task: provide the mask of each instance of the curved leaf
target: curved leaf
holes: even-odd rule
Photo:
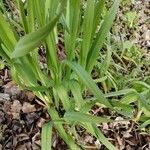
[[[96,123],[104,123],[111,122],[111,120],[106,118],[107,117],[103,118],[98,116],[94,116],[87,114],[79,112],[71,111],[70,112],[66,112],[64,116],[64,120],[65,119],[69,121],[77,121],[81,122]]]
[[[103,104],[108,107],[111,108],[112,108],[111,104],[109,102],[104,96],[103,94],[95,83],[94,81],[86,71],[78,64],[68,61],[64,61],[70,68],[74,70],[79,77],[81,81],[82,81],[84,85],[86,85],[96,98],[100,100],[98,101],[102,103],[100,104]]]
[[[11,58],[16,58],[21,57],[25,55],[30,52],[30,51],[35,49],[39,44],[43,42],[43,41],[53,29],[60,16],[60,14],[51,21],[43,28],[35,32],[29,34],[25,36],[21,39],[20,40],[17,44],[14,51],[11,56]]]
[[[41,141],[41,149],[44,150],[51,150],[51,144],[52,132],[52,128],[53,126],[51,122],[44,124],[42,128]]]

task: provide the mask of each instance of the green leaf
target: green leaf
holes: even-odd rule
[[[67,54],[67,58],[70,60],[72,60],[74,57],[74,52],[73,50],[75,47],[77,35],[77,33],[80,21],[80,0],[69,0],[71,1],[67,1],[67,5],[66,18],[64,16],[64,21],[66,25],[65,24],[64,28],[68,28],[69,32],[67,30],[64,35],[65,46]]]
[[[79,64],[68,61],[64,61],[64,63],[66,63],[70,68],[74,70],[79,77],[81,81],[82,81],[84,85],[86,85],[96,98],[100,100],[98,101],[102,104],[103,104],[108,107],[112,108],[111,104],[109,102],[104,96],[103,94],[95,83],[90,76]]]
[[[2,13],[1,12],[0,10],[0,38],[7,49],[8,51],[7,55],[9,56],[10,55],[9,53],[13,50],[16,43],[16,39],[13,32],[11,27],[10,25],[5,19]]]
[[[149,125],[150,125],[150,119],[147,120],[143,123],[141,124],[140,129],[144,128]]]
[[[26,33],[28,33],[28,26],[26,16],[25,17],[25,12],[22,0],[17,0],[18,5],[19,9],[20,19],[21,17],[21,22],[23,26]]]
[[[144,107],[149,113],[150,111],[150,107],[148,99],[141,93],[138,94],[139,97],[138,97],[141,103],[142,107]]]
[[[36,16],[38,24],[40,28],[44,26],[43,25],[45,24],[45,17],[44,19],[45,11],[45,7],[43,1],[44,0],[37,0],[39,1],[36,0],[34,1],[35,5],[34,7],[35,13],[34,15]]]
[[[82,96],[81,87],[80,86],[76,81],[72,80],[71,81],[69,85],[74,97],[75,101],[75,106],[77,110],[81,110],[80,109],[84,102]]]
[[[87,114],[79,112],[71,111],[70,112],[66,112],[64,116],[64,120],[65,119],[69,121],[77,121],[82,122],[97,123],[104,123],[111,122],[111,119],[107,119],[106,117],[104,118],[96,116],[94,116]]]
[[[51,142],[52,136],[52,126],[53,126],[51,122],[44,124],[42,128],[42,132],[41,135],[42,133],[41,138],[41,150],[51,150],[51,144],[52,140]]]
[[[102,19],[102,13],[104,9],[105,4],[105,0],[99,0],[96,4],[95,2],[96,7],[95,5],[94,14],[94,18],[93,22],[94,20],[93,27],[94,25],[93,30],[93,34],[94,36],[97,30],[98,25],[100,24],[100,20]]]
[[[117,92],[112,92],[104,94],[105,97],[111,97],[123,95],[133,92],[132,93],[134,92],[136,95],[136,90],[132,89],[123,89],[125,90],[115,91]]]
[[[144,87],[145,88],[150,89],[150,85],[142,81],[135,81],[134,83],[135,87],[137,85],[139,85],[140,88]]]
[[[120,102],[124,104],[129,104],[134,102],[137,101],[138,97],[138,95],[133,92],[134,93],[129,93],[124,96],[121,100]]]
[[[83,38],[81,47],[80,56],[80,61],[81,67],[82,65],[85,69],[86,63],[86,62],[89,50],[90,50],[92,38],[93,28],[94,14],[94,10],[95,0],[88,0],[87,2],[87,6],[84,17],[83,26]]]
[[[112,53],[111,46],[108,46],[107,44],[107,51],[106,56],[104,60],[101,64],[100,70],[101,72],[101,76],[104,76],[106,73],[108,69],[111,62],[111,57]]]
[[[70,101],[68,96],[67,91],[64,86],[60,85],[59,85],[55,87],[57,93],[59,97],[63,104],[63,107],[66,109],[64,110],[69,110],[71,107]]]
[[[99,51],[102,47],[108,32],[109,32],[110,29],[112,25],[116,15],[118,7],[119,7],[120,0],[115,0],[115,1],[109,12],[105,17],[100,29],[98,33],[94,42],[93,42],[92,46],[88,55],[87,64],[86,69],[87,67],[88,72],[91,72],[93,67],[95,64],[97,58],[99,54]]]
[[[25,87],[28,89],[32,91],[37,91],[42,92],[49,91],[49,87],[43,86],[34,86],[36,87],[33,86],[31,87]]]
[[[87,123],[86,122],[83,126],[87,129],[87,131],[97,138],[101,143],[102,141],[102,145],[103,143],[108,149],[109,150],[117,150],[117,149],[113,144],[108,141],[108,140],[103,134],[97,126],[93,124]]]
[[[86,100],[85,104],[83,106],[80,110],[80,112],[85,113],[89,112],[90,109],[97,103],[98,103],[98,102],[97,98],[96,100],[92,100],[90,101]]]
[[[27,21],[28,25],[28,28],[29,32],[34,32],[35,28],[35,22],[34,9],[35,1],[33,0],[28,0],[27,3],[27,13],[28,11],[27,19],[28,23]]]
[[[54,125],[59,134],[60,137],[67,143],[71,150],[81,150],[79,146],[75,144],[75,142],[69,134],[67,134],[62,125],[62,124],[55,123],[55,120],[60,120],[60,116],[59,118],[57,111],[56,112],[55,108],[51,107],[48,109],[48,111],[52,119],[53,121],[54,119]]]
[[[51,21],[43,28],[35,32],[29,34],[25,36],[21,39],[20,40],[17,44],[15,48],[15,51],[12,53],[11,58],[15,58],[24,56],[25,55],[30,52],[30,51],[35,49],[39,44],[41,44],[48,35],[53,29],[60,16],[60,14]]]
[[[99,128],[95,125],[93,125],[93,128],[95,132],[97,138],[110,150],[117,150],[117,148],[111,144],[108,140],[103,134],[100,130],[101,129],[97,129]]]

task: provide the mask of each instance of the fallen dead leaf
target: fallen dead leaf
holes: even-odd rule
[[[5,86],[4,84],[4,93],[10,94],[12,96],[16,96],[17,94],[17,97],[20,93],[21,92],[19,88],[15,83],[16,82],[10,81],[12,82],[8,82]]]
[[[12,103],[10,101],[6,101],[4,104],[4,105],[3,109],[5,113],[10,115],[11,113],[11,107]]]
[[[33,136],[32,141],[32,146],[33,150],[39,150],[40,148],[40,132],[38,132]]]
[[[40,129],[42,127],[46,120],[47,119],[41,118],[40,118],[37,123],[37,125]]]
[[[22,109],[23,113],[29,113],[37,111],[36,110],[35,105],[31,105],[30,103],[26,102],[24,102],[23,105]]]
[[[20,112],[22,108],[22,107],[21,103],[17,100],[14,100],[12,105],[11,106],[11,111],[14,119],[19,119],[20,117]]]
[[[2,150],[2,145],[0,143],[0,150]]]
[[[97,149],[100,149],[101,148],[101,144],[99,140],[97,140],[94,142]]]
[[[28,90],[25,94],[27,98],[30,102],[34,100],[35,99],[35,95],[31,92],[29,91]]]
[[[24,141],[29,140],[29,136],[26,134],[22,133],[17,136],[19,142],[20,142]]]
[[[124,132],[123,137],[125,138],[129,138],[133,136],[128,132]]]

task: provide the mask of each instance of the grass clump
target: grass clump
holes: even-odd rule
[[[1,1],[0,10],[0,56],[7,62],[7,66],[10,68],[13,79],[22,89],[27,89],[33,91],[44,103],[47,108],[52,120],[43,126],[42,133],[42,149],[47,150],[51,149],[52,128],[55,128],[60,136],[72,150],[82,149],[83,145],[77,140],[79,139],[74,140],[76,133],[76,126],[79,125],[85,128],[90,134],[94,136],[105,145],[108,149],[113,150],[117,149],[102,133],[97,126],[97,124],[107,122],[112,122],[109,116],[101,117],[93,115],[89,113],[90,109],[95,105],[102,107],[106,107],[112,110],[131,118],[134,118],[133,108],[129,104],[138,101],[139,105],[139,113],[143,112],[145,115],[149,114],[149,107],[147,99],[150,88],[146,83],[136,81],[134,89],[121,89],[119,92],[115,84],[115,80],[108,69],[111,64],[112,52],[109,31],[115,18],[119,4],[119,0],[114,1],[109,11],[106,11],[105,0],[89,0],[85,1],[77,0],[28,0],[24,2],[20,0],[15,0],[15,5],[17,8],[19,17],[19,21],[11,18],[7,13],[5,5],[2,0]],[[92,79],[93,73],[98,67],[100,78]],[[108,85],[109,85],[108,81],[116,87],[114,92],[110,92]],[[106,48],[106,56],[104,57],[99,53],[103,46]],[[65,111],[60,117],[59,110],[60,107]],[[97,83],[100,82],[104,90],[100,90]],[[70,130],[66,132],[64,125]],[[43,47],[41,51],[38,49],[41,45]],[[144,86],[139,90],[138,85]],[[43,55],[44,61],[40,60]],[[19,33],[23,33],[21,37]],[[115,101],[112,97],[116,97]],[[103,61],[98,61],[102,58]]]

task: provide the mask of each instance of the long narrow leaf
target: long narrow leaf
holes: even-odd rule
[[[134,92],[136,96],[136,90],[132,89],[123,89],[125,90],[115,91],[117,92],[112,92],[104,94],[105,97],[109,97],[118,96],[124,95],[129,93],[133,93]]]
[[[92,38],[93,28],[94,12],[94,10],[95,0],[88,0],[87,3],[87,8],[84,16],[83,27],[83,38],[81,47],[80,58],[80,63],[85,69],[86,63],[86,62],[89,50],[90,50]]]
[[[41,140],[41,150],[51,150],[51,146],[52,132],[52,123],[50,122],[45,124],[44,124],[42,128],[42,133],[41,137],[42,135]]]
[[[104,123],[111,122],[111,120],[106,118],[107,117],[103,118],[98,116],[94,116],[87,114],[79,112],[72,111],[70,112],[66,112],[64,116],[64,120],[65,119],[69,121],[78,121],[82,122],[97,123],[103,123],[106,122]]]
[[[27,35],[20,40],[17,44],[15,48],[15,50],[12,54],[11,57],[14,58],[21,57],[25,55],[30,52],[30,51],[35,49],[38,45],[42,43],[43,41],[48,35],[52,30],[54,27],[60,16],[59,14],[58,16],[53,19],[50,23],[43,28],[36,32],[34,32],[30,34]]]
[[[57,85],[59,86],[55,86],[57,87],[55,88],[58,95],[63,104],[63,107],[66,109],[64,110],[69,110],[71,106],[70,102],[67,92],[67,90],[65,89],[66,88],[61,85]]]
[[[26,17],[24,8],[22,0],[17,0],[18,6],[20,11],[19,11],[21,19],[22,24],[26,33],[28,33],[28,26]]]
[[[94,128],[95,134],[96,134],[98,139],[110,150],[117,150],[117,148],[111,144],[108,140],[96,126],[97,125],[93,125],[93,130]]]
[[[80,147],[75,144],[75,142],[69,134],[67,134],[62,125],[63,124],[56,124],[54,123],[55,128],[57,129],[60,136],[63,140],[67,143],[71,150],[81,150]],[[52,120],[60,120],[60,119],[57,112],[56,111],[52,106],[48,111],[52,118]]]
[[[104,96],[103,94],[92,79],[88,73],[79,65],[75,63],[67,61],[64,62],[72,69],[76,72],[80,79],[83,83],[85,85],[86,85],[96,98],[100,100],[101,104],[103,104],[108,107],[112,108],[111,104],[109,102]]]
[[[115,1],[109,12],[105,17],[100,29],[95,40],[92,45],[91,49],[88,56],[88,60],[87,67],[86,67],[89,73],[90,72],[91,72],[94,65],[98,56],[99,52],[99,51],[102,47],[108,32],[109,32],[110,29],[112,25],[116,15],[118,7],[119,7],[120,0],[115,0]]]
[[[82,96],[81,87],[80,86],[76,81],[72,80],[69,85],[74,97],[75,101],[75,106],[77,110],[81,110],[80,109],[84,102]]]
[[[0,38],[5,46],[6,47],[7,47],[8,52],[11,52],[13,49],[16,43],[16,39],[12,30],[11,29],[10,25],[5,19],[2,13],[1,12],[0,10]]]
[[[84,126],[87,130],[87,131],[93,135],[94,136],[108,148],[108,150],[117,150],[117,149],[113,144],[108,141],[108,140],[98,128],[96,125],[89,123],[85,123]]]

